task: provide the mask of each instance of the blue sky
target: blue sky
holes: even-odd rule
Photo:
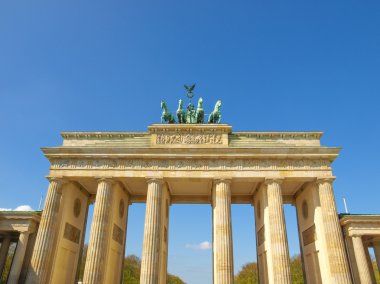
[[[211,109],[217,99],[223,99],[223,122],[231,124],[235,131],[324,131],[323,145],[344,147],[334,165],[335,191],[338,210],[343,213],[342,197],[346,196],[350,213],[379,213],[380,186],[378,181],[380,153],[379,99],[380,81],[380,1],[182,1],[28,1],[15,1],[2,1],[0,5],[0,171],[1,208],[13,208],[26,203],[37,209],[41,195],[45,195],[48,184],[44,177],[48,172],[49,165],[39,148],[61,144],[60,131],[145,131],[148,125],[160,120],[160,99],[166,100],[171,110],[176,108],[178,99],[184,96],[183,84],[197,82],[196,95],[203,97],[206,110]],[[178,274],[189,283],[211,283],[211,250],[192,250],[188,246],[211,240],[211,210],[209,206],[175,206],[171,207],[169,261],[169,272]],[[248,206],[232,206],[236,271],[246,262],[255,259],[253,208]],[[126,252],[140,255],[145,205],[131,205]],[[291,254],[299,253],[293,207],[285,206]]]

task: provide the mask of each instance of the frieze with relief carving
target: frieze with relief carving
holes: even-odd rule
[[[295,160],[284,160],[268,159],[264,160],[236,159],[175,159],[171,160],[151,159],[61,159],[59,158],[51,160],[51,169],[72,169],[85,170],[104,169],[127,170],[187,170],[202,171],[206,170],[211,171],[231,171],[235,170],[240,171],[250,171],[254,170],[261,171],[282,170],[287,171],[302,170],[331,170],[331,162],[328,160],[311,160],[307,159]]]
[[[219,144],[223,144],[223,139],[221,134],[184,134],[186,135],[180,134],[158,134],[156,138],[156,144],[160,145],[165,144]]]

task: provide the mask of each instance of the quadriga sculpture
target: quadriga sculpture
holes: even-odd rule
[[[209,116],[208,123],[220,123],[221,119],[221,110],[220,112],[221,104],[222,104],[221,100],[218,100],[215,105],[214,110]]]
[[[203,103],[203,99],[201,98],[199,98],[198,104],[196,112],[196,123],[203,124],[204,122],[204,114]]]
[[[178,122],[179,124],[183,124],[186,123],[186,118],[185,111],[183,109],[183,102],[181,98],[179,101],[179,103],[178,108],[176,113],[177,115]]]
[[[172,113],[170,113],[165,102],[163,101],[161,101],[161,109],[163,110],[161,118],[161,123],[162,123],[166,122],[170,124],[175,123],[175,119]]]

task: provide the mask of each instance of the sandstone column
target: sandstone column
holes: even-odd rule
[[[356,261],[358,269],[359,276],[361,284],[371,284],[372,282],[366,255],[361,237],[359,236],[353,236],[352,239],[355,256]]]
[[[269,236],[269,244],[271,252],[272,266],[272,271],[268,273],[273,273],[273,283],[292,283],[290,268],[290,263],[286,230],[281,187],[282,179],[266,179],[265,182],[267,186],[268,211],[269,217],[269,226],[265,226],[270,229]]]
[[[377,265],[378,269],[379,272],[380,270],[380,243],[375,243],[373,247],[374,247],[374,251]]]
[[[323,224],[325,235],[326,247],[329,263],[329,267],[332,279],[334,283],[351,283],[350,271],[344,245],[342,233],[337,213],[332,186],[333,178],[317,178],[317,184],[321,208]]]
[[[109,216],[111,212],[112,194],[112,189],[113,181],[110,179],[100,179],[98,183],[92,223],[85,267],[83,279],[83,284],[103,283],[104,271],[108,248],[111,227]]]
[[[13,259],[11,268],[9,274],[8,279],[8,283],[18,283],[18,282],[23,264],[25,254],[28,242],[29,234],[29,232],[21,232],[19,236],[19,238],[16,249]]]
[[[11,239],[9,235],[5,235],[2,242],[0,252],[0,275],[2,274],[5,264],[9,250],[10,245],[11,241]]]
[[[233,284],[234,277],[233,264],[233,249],[232,234],[231,211],[231,191],[230,186],[231,180],[227,179],[220,179],[215,181],[213,196],[213,245],[214,277],[213,275],[214,284]]]
[[[162,191],[163,179],[148,179],[148,185],[146,207],[146,212],[144,230],[144,234],[142,258],[140,281],[141,284],[159,284],[159,262],[161,222],[162,208],[161,210],[163,192]]]
[[[369,251],[369,249],[368,245],[367,245],[363,243],[364,247],[364,249],[366,256],[367,262],[369,269],[370,274],[372,283],[376,283],[375,272],[373,268],[372,261]]]
[[[48,277],[51,269],[52,257],[54,250],[54,244],[56,240],[58,221],[58,217],[60,205],[63,180],[56,178],[50,178],[50,183],[38,231],[35,243],[30,267],[27,276],[26,283],[37,283],[41,284],[48,283]]]

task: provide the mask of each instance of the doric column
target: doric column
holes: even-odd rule
[[[350,271],[344,245],[343,237],[337,213],[332,186],[333,178],[318,178],[316,183],[318,188],[323,222],[326,243],[327,253],[329,261],[329,266],[332,279],[334,283],[351,283]]]
[[[367,245],[363,243],[364,247],[364,249],[366,256],[367,262],[369,269],[370,274],[372,283],[376,283],[375,272],[373,268],[372,261],[369,251],[369,249],[368,245]]]
[[[283,203],[281,187],[282,179],[266,179],[265,182],[267,186],[268,211],[269,217],[269,226],[265,226],[270,229],[269,236],[269,245],[271,249],[273,283],[292,283],[290,268],[290,263],[286,230],[285,220],[283,208]]]
[[[232,234],[231,211],[231,191],[230,186],[231,180],[225,179],[220,179],[215,181],[213,196],[213,253],[214,269],[213,274],[214,284],[233,284],[234,279],[233,262],[233,249]]]
[[[161,210],[163,192],[162,191],[163,179],[148,179],[148,184],[146,206],[146,212],[144,230],[144,234],[142,258],[140,281],[141,284],[159,284],[159,268],[160,266],[159,262],[160,240],[162,209]]]
[[[110,218],[112,198],[112,187],[113,181],[110,179],[100,179],[98,182],[98,186],[97,190],[92,223],[85,267],[83,279],[83,283],[86,284],[103,283],[104,271],[106,263],[105,264],[108,249],[110,232],[111,229]]]
[[[0,274],[1,276],[4,268],[8,253],[11,241],[11,237],[9,235],[5,235],[2,242],[0,252]]]
[[[41,284],[48,283],[48,277],[51,270],[52,258],[54,250],[54,244],[56,240],[58,221],[58,217],[60,205],[63,180],[56,178],[50,178],[50,183],[44,206],[38,231],[35,243],[30,267],[28,273],[26,283],[37,283]]]
[[[377,265],[378,269],[379,272],[380,270],[380,243],[376,243],[372,246],[374,247],[374,251]]]
[[[25,254],[28,242],[29,234],[29,232],[21,232],[19,236],[19,238],[16,249],[13,259],[11,268],[9,274],[8,279],[8,283],[18,283],[18,282],[23,264]]]
[[[355,257],[358,269],[359,276],[361,284],[371,284],[372,282],[366,255],[364,247],[362,240],[360,236],[353,236],[352,239]]]

